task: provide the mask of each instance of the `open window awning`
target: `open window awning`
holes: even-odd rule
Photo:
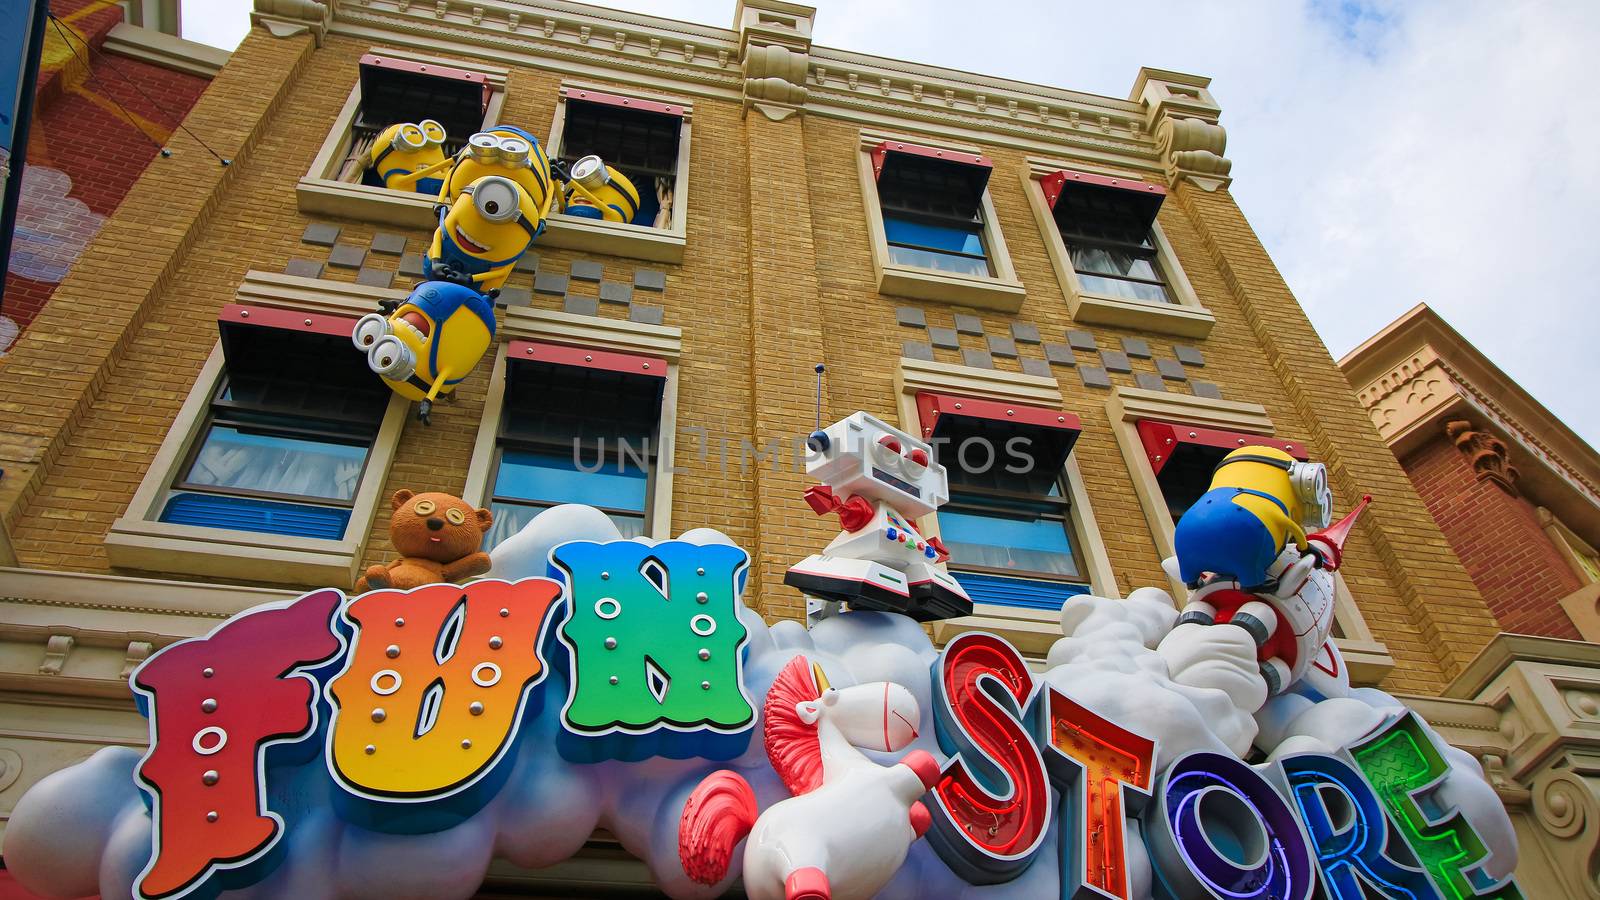
[[[1308,459],[1303,442],[1241,432],[1206,428],[1152,420],[1140,420],[1136,426],[1146,455],[1154,472],[1159,476],[1169,467],[1187,465],[1191,459],[1203,459],[1207,478],[1219,455],[1246,446],[1267,446],[1281,449],[1298,459]]]
[[[485,74],[432,63],[423,63],[370,53],[361,57],[359,67],[361,105],[357,125],[380,130],[398,122],[415,122],[428,118],[440,121],[452,139],[462,140],[481,129],[492,89]]]
[[[963,209],[976,213],[993,169],[992,160],[983,155],[897,141],[883,141],[869,151],[874,176],[881,188],[891,185],[907,190],[915,190],[924,185],[938,190]]]
[[[365,358],[351,344],[351,334],[357,321],[355,317],[251,305],[228,304],[218,316],[219,334],[225,357],[233,371],[291,364],[320,357],[323,364],[335,366],[346,357],[358,364],[361,371],[366,372]]]
[[[507,348],[505,415],[501,429],[502,437],[533,442],[560,440],[627,439],[635,448],[654,436],[662,401],[667,370],[665,358],[527,340],[513,340]]]
[[[948,468],[960,452],[961,445],[970,440],[987,441],[992,446],[996,465],[1005,465],[1009,457],[1018,454],[1027,456],[1033,462],[1027,477],[1044,493],[1059,474],[1081,431],[1081,420],[1072,413],[1041,406],[1005,402],[932,392],[919,392],[916,398],[923,439],[932,442]]]
[[[1058,217],[1070,213],[1075,204],[1061,202],[1063,195],[1070,191],[1082,191],[1086,200],[1095,201],[1088,205],[1111,205],[1128,210],[1146,230],[1154,221],[1167,193],[1165,186],[1129,178],[1066,170],[1058,170],[1040,178],[1040,185],[1047,203]]]

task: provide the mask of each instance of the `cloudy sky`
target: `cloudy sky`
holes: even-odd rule
[[[1594,116],[1589,62],[1600,49],[1600,4],[1591,0],[1264,0],[1088,3],[1058,0],[994,0],[981,4],[928,0],[812,0],[819,7],[814,37],[820,44],[1115,96],[1125,96],[1140,64],[1209,75],[1228,131],[1235,195],[1336,358],[1420,301],[1427,302],[1592,445],[1600,446],[1600,401],[1582,367],[1600,333],[1600,289],[1591,270],[1600,260],[1582,214],[1600,204],[1600,116]],[[185,36],[229,47],[242,36],[249,0],[185,0]],[[734,0],[611,0],[607,5],[720,26],[731,22]]]

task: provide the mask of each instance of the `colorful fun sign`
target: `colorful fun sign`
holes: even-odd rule
[[[1068,682],[1036,678],[1014,647],[992,634],[964,633],[928,659],[930,709],[899,681],[839,682],[852,673],[782,648],[807,634],[797,626],[762,627],[740,602],[749,557],[731,544],[564,542],[548,552],[550,576],[375,591],[350,599],[330,589],[240,614],[205,636],[166,647],[133,673],[132,683],[150,720],[151,748],[135,770],[151,820],[150,854],[133,885],[139,898],[176,897],[255,884],[272,873],[306,804],[327,806],[337,820],[373,833],[428,835],[469,826],[507,786],[528,741],[553,742],[567,780],[541,783],[564,792],[573,780],[681,764],[701,787],[667,792],[632,816],[676,823],[680,872],[714,886],[738,873],[736,845],[743,837],[745,889],[782,896],[797,884],[874,894],[925,836],[946,877],[1035,893],[1037,867],[1048,867],[1061,896],[1114,898],[1155,897],[1306,900],[1320,889],[1329,898],[1520,898],[1515,881],[1492,879],[1483,869],[1491,852],[1466,818],[1440,805],[1434,791],[1451,770],[1435,737],[1414,714],[1397,713],[1335,754],[1294,754],[1258,767],[1207,749],[1164,758],[1159,742],[1094,709]],[[858,634],[886,630],[925,642],[921,628],[891,613],[854,612],[843,617]],[[752,692],[752,643],[759,634],[763,662]],[[710,773],[717,761],[738,758],[741,769]],[[753,790],[746,776],[787,791]],[[593,821],[564,838],[581,844]]]

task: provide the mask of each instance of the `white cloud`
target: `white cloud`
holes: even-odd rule
[[[1588,91],[1586,61],[1600,45],[1600,5],[1588,0],[1428,0],[1333,0],[1206,2],[1017,0],[978,6],[942,0],[819,1],[815,38],[820,44],[1121,97],[1142,64],[1209,75],[1223,111],[1239,202],[1335,356],[1344,353],[1419,301],[1426,300],[1484,352],[1592,444],[1600,443],[1600,406],[1589,400],[1580,360],[1591,355],[1587,339],[1600,323],[1584,212],[1600,203],[1600,174],[1587,152],[1600,144],[1600,119],[1582,112]],[[610,0],[610,5],[716,25],[731,23],[731,0]],[[228,2],[186,3],[186,26],[210,16],[244,16]]]

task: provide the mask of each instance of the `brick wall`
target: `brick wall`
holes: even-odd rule
[[[949,325],[955,312],[978,315],[990,334],[1008,334],[1012,322],[1030,322],[1059,343],[1073,323],[1019,178],[1025,156],[1005,146],[983,146],[997,167],[990,189],[1001,229],[1028,296],[1015,316],[908,302],[877,293],[856,161],[860,126],[812,113],[774,122],[732,101],[697,95],[694,109],[687,247],[682,265],[666,265],[665,321],[683,328],[673,526],[721,528],[754,556],[749,602],[772,618],[800,616],[801,597],[780,583],[785,567],[826,544],[835,526],[802,504],[805,479],[793,471],[739,470],[737,442],[787,441],[811,430],[813,364],[827,362],[824,421],[861,409],[897,420],[893,383],[902,341],[924,336],[896,324],[896,306],[918,305],[932,324]],[[276,40],[257,27],[190,113],[189,125],[238,163],[225,171],[179,135],[180,154],[146,169],[15,353],[0,387],[0,415],[20,427],[0,437],[0,505],[23,565],[112,574],[102,542],[109,526],[125,509],[217,337],[216,316],[249,269],[283,272],[311,218],[298,212],[295,191],[356,80],[356,60],[376,43],[332,36],[315,49],[308,35]],[[1475,587],[1382,442],[1227,192],[1205,193],[1184,184],[1167,200],[1159,220],[1200,300],[1218,319],[1204,347],[1205,374],[1228,398],[1262,403],[1282,436],[1303,440],[1332,465],[1337,493],[1346,502],[1366,489],[1380,496],[1380,505],[1352,538],[1346,578],[1372,629],[1398,662],[1389,689],[1435,694],[1497,628]],[[1075,451],[1120,590],[1165,582],[1155,545],[1107,413],[1108,391],[1085,386],[1071,367],[1056,368],[1066,408],[1082,417],[1084,431]],[[488,386],[487,362],[435,411],[431,428],[407,422],[385,490],[426,487],[460,492]],[[503,119],[544,135],[553,116],[559,72],[516,66],[510,76]],[[1114,349],[1122,337],[1143,337],[1167,354],[1175,339],[1116,328],[1091,328],[1103,348]],[[369,533],[364,565],[392,555],[382,514]],[[537,246],[542,270],[564,272],[571,260],[596,256]],[[690,428],[723,436],[735,453],[701,452]],[[344,240],[364,245],[377,227],[340,220]],[[599,257],[611,278],[632,271],[635,261]],[[1017,359],[995,358],[996,368],[1021,371]],[[559,309],[559,300],[535,295],[533,305]],[[328,269],[325,278],[354,280],[350,270]],[[938,350],[935,359],[959,363],[957,351]],[[1132,375],[1113,374],[1114,383],[1135,386]],[[414,248],[428,235],[408,232]]]
[[[1535,507],[1525,499],[1509,493],[1488,479],[1479,478],[1466,458],[1443,433],[1407,455],[1401,463],[1437,522],[1505,631],[1582,640],[1580,634],[1556,601],[1580,588],[1581,583],[1538,522]]]
[[[0,312],[10,323],[0,323],[0,358],[34,319],[91,240],[208,85],[210,80],[123,57],[106,57],[99,52],[108,31],[124,18],[121,8],[105,0],[55,0],[51,5],[69,39],[48,22],[31,129],[13,253]]]

